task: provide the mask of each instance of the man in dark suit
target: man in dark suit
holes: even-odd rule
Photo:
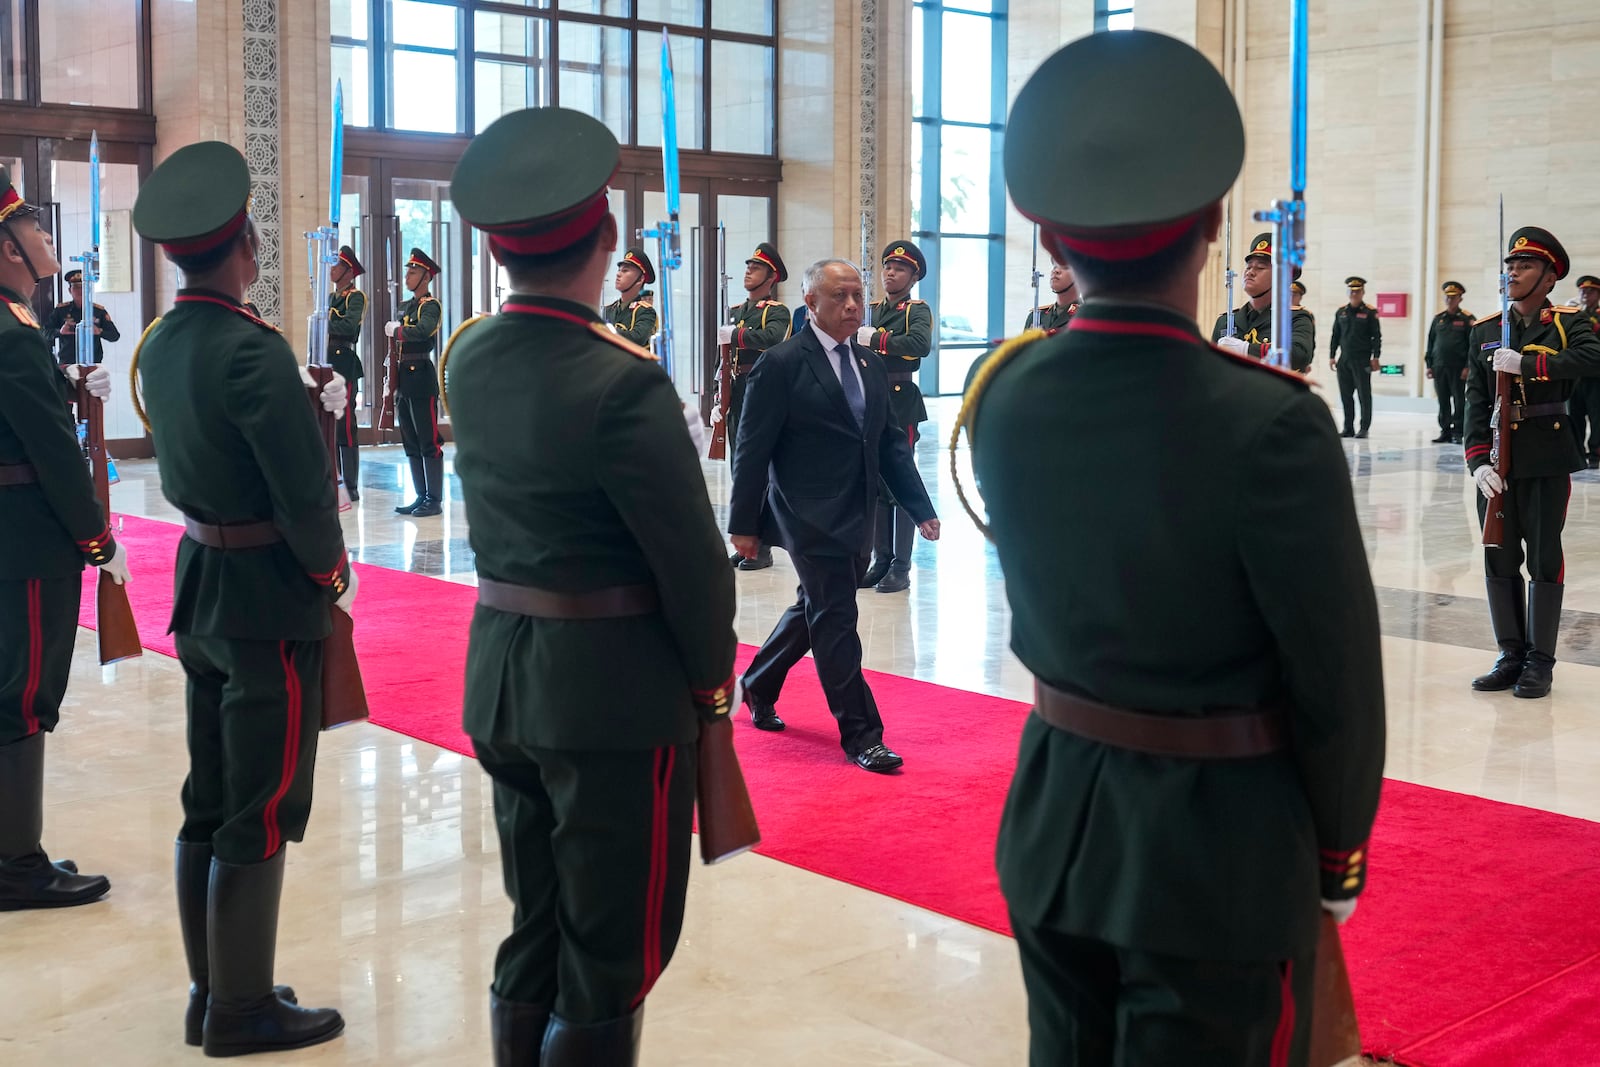
[[[882,362],[852,341],[862,323],[865,301],[860,273],[854,265],[837,259],[820,261],[805,271],[804,289],[810,328],[767,350],[749,375],[736,445],[729,528],[734,547],[747,559],[772,542],[788,550],[801,583],[796,603],[785,612],[744,675],[744,698],[758,729],[783,730],[774,706],[788,671],[810,649],[846,752],[862,769],[887,774],[904,762],[883,744],[883,722],[862,673],[856,594],[880,475],[927,539],[938,540],[939,523],[914,463],[908,436],[891,414],[888,381]]]

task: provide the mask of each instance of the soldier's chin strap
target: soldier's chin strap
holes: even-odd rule
[[[35,268],[23,244],[18,238],[9,220],[0,223],[0,228],[3,228],[5,235],[15,246],[24,263],[28,268],[33,279],[35,285],[44,280],[44,276],[40,275]]]

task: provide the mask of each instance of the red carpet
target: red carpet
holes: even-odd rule
[[[1372,846],[1372,882],[1344,936],[1367,1050],[1418,1067],[1600,1063],[1600,1016],[1594,994],[1600,979],[1600,824],[1389,780]],[[735,735],[764,835],[765,855],[999,932],[1008,930],[992,860],[994,837],[1027,705],[879,673],[868,673],[888,726],[888,742],[908,759],[905,773],[890,778],[866,774],[845,761],[809,660],[793,672],[780,706],[790,729],[780,735],[759,734],[743,722]],[[362,565],[355,628],[375,724],[464,753],[471,752],[459,728],[461,679],[474,589],[426,577]],[[146,648],[172,655],[166,629],[178,526],[128,517],[124,533],[134,573],[130,594]],[[86,598],[82,623],[92,625],[92,600]]]

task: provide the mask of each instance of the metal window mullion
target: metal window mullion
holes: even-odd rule
[[[923,20],[923,79],[922,93],[924,116],[932,120],[921,124],[921,148],[923,164],[921,197],[924,229],[929,235],[922,245],[928,269],[922,283],[924,287],[923,297],[934,310],[934,344],[931,350],[931,359],[925,359],[919,369],[918,387],[924,391],[936,393],[940,364],[940,333],[939,312],[941,295],[942,231],[943,220],[941,191],[942,169],[941,139],[942,135],[942,19],[939,4],[925,5]],[[931,380],[933,389],[926,388]]]
[[[1003,165],[1004,125],[1006,115],[1008,48],[1007,20],[1002,16],[991,18],[991,127],[989,164],[990,220],[991,231],[988,261],[989,285],[989,320],[986,335],[990,338],[1005,336],[1005,247],[1007,197]]]

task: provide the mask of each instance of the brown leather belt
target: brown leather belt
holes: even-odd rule
[[[38,482],[37,470],[30,464],[14,464],[0,465],[0,486],[16,486],[34,484]]]
[[[915,374],[908,372],[892,372],[887,374],[888,381],[893,382],[910,382],[915,380]]]
[[[737,378],[745,376],[753,369],[754,361],[752,360],[749,364],[735,363],[732,370],[732,377]]]
[[[1551,402],[1531,405],[1511,405],[1511,423],[1517,423],[1534,417],[1558,415],[1564,415],[1568,413],[1568,405],[1564,402]]]
[[[282,534],[271,521],[263,521],[237,524],[217,525],[203,523],[185,516],[185,532],[189,538],[206,547],[225,550],[240,550],[262,547],[283,541]]]
[[[1226,709],[1200,717],[1152,714],[1112,707],[1053,688],[1036,680],[1036,712],[1045,722],[1055,728],[1095,742],[1150,755],[1197,759],[1233,759],[1257,757],[1285,749],[1286,745],[1283,714],[1278,709]]]
[[[577,620],[628,617],[651,614],[659,610],[659,599],[654,587],[649,585],[616,586],[583,593],[560,593],[533,587],[492,580],[479,576],[478,603],[494,609],[538,618]]]

